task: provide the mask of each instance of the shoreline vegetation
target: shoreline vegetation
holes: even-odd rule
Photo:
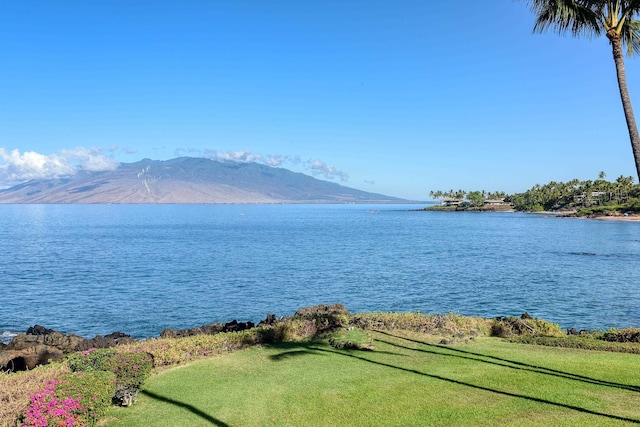
[[[159,375],[173,367],[191,364],[196,361],[251,348],[269,348],[292,345],[304,347],[305,352],[311,346],[318,351],[328,351],[359,358],[358,354],[376,353],[376,348],[384,346],[385,335],[416,339],[436,348],[463,348],[490,340],[516,345],[534,345],[567,349],[593,350],[640,355],[640,328],[613,329],[606,331],[590,331],[562,330],[559,325],[524,314],[520,316],[500,317],[491,319],[471,317],[454,314],[390,313],[362,313],[352,314],[341,304],[302,308],[292,316],[278,318],[271,314],[257,326],[247,323],[244,330],[223,329],[205,326],[183,331],[166,330],[163,336],[139,341],[130,339],[111,345],[104,349],[90,348],[83,351],[70,351],[64,356],[43,366],[9,375],[0,375],[0,426],[30,425],[25,420],[27,408],[33,409],[34,396],[41,396],[44,389],[53,395],[52,385],[78,380],[71,372],[105,370],[115,374],[119,384],[129,384],[129,405],[133,403],[139,390],[145,396],[144,380],[148,375],[122,369],[122,362],[126,365],[128,360],[142,360],[139,365],[152,362],[148,369],[154,375]],[[125,418],[127,409],[109,409],[108,403],[93,421],[79,425],[92,425],[107,412]],[[113,395],[108,399],[96,395],[95,387],[84,384],[93,401],[117,401]],[[64,399],[64,393],[55,388],[57,399]],[[578,363],[586,362],[587,356],[580,353]],[[114,394],[113,388],[105,387],[103,393]],[[81,403],[84,396],[72,396]],[[76,409],[77,417],[82,417],[81,409]],[[224,325],[238,324],[234,321]]]
[[[527,191],[510,195],[500,191],[492,192],[480,191],[450,190],[445,192],[439,190],[430,192],[430,196],[436,201],[440,201],[440,205],[430,206],[422,209],[428,211],[514,212],[544,213],[567,217],[636,221],[640,219],[640,185],[634,184],[634,178],[621,176],[614,181],[607,181],[605,172],[600,172],[596,180],[581,181],[576,179],[566,182],[551,182],[544,185],[537,184]]]

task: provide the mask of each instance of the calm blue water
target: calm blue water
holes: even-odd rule
[[[413,212],[413,205],[0,205],[0,268],[1,276],[0,333],[22,331],[35,324],[88,337],[119,330],[137,337],[157,336],[163,328],[185,328],[235,319],[259,321],[269,313],[288,316],[303,306],[341,302],[351,311],[420,311],[426,313],[452,312],[487,317],[528,313],[571,327],[593,329],[640,326],[640,222],[612,222],[557,218],[531,214],[493,213]]]

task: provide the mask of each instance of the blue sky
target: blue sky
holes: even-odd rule
[[[328,0],[315,2],[243,0],[65,1],[0,1],[0,188],[31,178],[63,175],[78,167],[95,170],[147,158],[162,160],[184,155],[239,161],[256,161],[301,172],[363,190],[425,201],[430,191],[456,189],[518,192],[552,180],[595,179],[601,170],[611,179],[635,174],[632,153],[620,103],[610,49],[605,37],[592,40],[532,32],[534,17],[523,2],[508,0],[457,2]],[[640,106],[640,59],[630,58],[626,61],[630,97]]]

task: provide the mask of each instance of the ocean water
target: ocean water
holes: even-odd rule
[[[164,328],[189,328],[213,322],[260,321],[270,312],[280,316],[293,314],[298,307],[341,302],[351,311],[419,311],[425,313],[451,312],[487,317],[527,313],[570,327],[593,329],[640,326],[640,222],[604,221],[560,218],[534,214],[413,211],[417,205],[0,205],[0,340],[5,341],[35,324],[88,337],[120,330],[139,338],[158,335]]]

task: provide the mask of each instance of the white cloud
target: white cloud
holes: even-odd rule
[[[119,164],[117,161],[104,155],[100,149],[94,148],[87,149],[85,148],[77,148],[72,150],[62,150],[63,157],[70,163],[77,164],[79,169],[90,171],[100,171],[113,170],[117,168]]]
[[[212,158],[221,161],[227,161],[243,163],[249,163],[253,162],[264,163],[264,157],[260,154],[254,154],[248,150],[239,150],[241,151],[213,152],[211,153],[213,154]]]
[[[266,160],[266,164],[273,167],[281,166],[283,164],[288,160],[287,156],[280,155],[277,155],[273,156],[269,156]]]
[[[209,149],[178,148],[175,151],[176,156],[188,154],[200,156],[210,159],[225,162],[230,162],[249,163],[254,162],[264,164],[273,167],[277,167],[288,164],[295,166],[301,165],[302,168],[310,171],[313,176],[321,176],[327,179],[333,180],[338,179],[342,181],[348,181],[349,177],[348,173],[338,169],[334,166],[330,165],[319,159],[313,160],[302,161],[299,155],[294,156],[277,154],[275,155],[264,155],[260,153],[254,153],[250,150],[228,151],[220,151]]]
[[[4,147],[0,147],[0,188],[5,188],[35,179],[49,179],[73,176],[79,170],[95,171],[112,170],[118,167],[118,162],[104,155],[101,150],[93,148],[89,149],[79,148],[72,150],[63,150],[60,155],[56,154],[46,155],[31,151],[22,153],[17,149],[8,152]]]
[[[315,176],[321,175],[328,179],[334,179],[338,178],[342,181],[348,181],[349,177],[349,174],[343,171],[338,170],[335,166],[327,164],[321,160],[317,159],[313,161],[309,161],[307,165],[310,169],[312,174]]]

